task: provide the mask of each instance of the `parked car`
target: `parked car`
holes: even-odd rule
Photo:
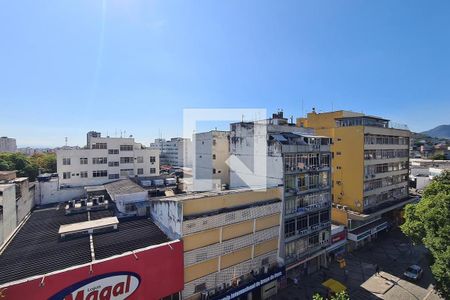
[[[408,269],[404,272],[404,276],[408,279],[416,281],[420,279],[421,278],[423,274],[423,270],[420,266],[416,265],[412,265],[407,268]]]

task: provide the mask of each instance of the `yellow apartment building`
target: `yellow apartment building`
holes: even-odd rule
[[[313,110],[307,117],[297,119],[297,126],[314,128],[317,135],[331,136],[333,143],[331,148],[332,154],[332,198],[333,202],[332,215],[333,222],[347,226],[349,231],[348,239],[355,243],[350,243],[351,247],[356,247],[376,237],[377,233],[400,221],[400,211],[405,204],[417,200],[408,196],[409,152],[409,144],[410,132],[406,126],[394,125],[388,120],[382,118],[349,111],[337,111],[321,113],[317,113]]]
[[[170,237],[177,237],[182,239],[184,246],[184,275],[185,287],[183,293],[183,299],[226,299],[232,295],[234,299],[266,299],[277,292],[278,281],[285,273],[279,262],[280,227],[282,207],[283,189],[277,187],[260,191],[245,189],[185,194],[151,200],[151,212],[153,220]]]

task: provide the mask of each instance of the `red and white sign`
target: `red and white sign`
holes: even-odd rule
[[[109,273],[97,276],[77,283],[59,292],[48,300],[56,300],[60,299],[69,300],[123,300],[130,296],[139,287],[140,281],[139,275],[131,272],[124,272],[122,273],[119,272],[115,273]]]
[[[115,300],[160,299],[181,291],[184,283],[183,254],[183,246],[181,241],[174,241],[169,244],[163,244],[125,255],[95,262],[91,265],[84,265],[56,272],[42,276],[30,278],[0,286],[1,300],[18,299],[83,300]]]

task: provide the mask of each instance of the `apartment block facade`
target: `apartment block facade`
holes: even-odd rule
[[[376,236],[377,232],[384,230],[391,224],[399,222],[401,209],[405,204],[416,200],[408,196],[409,146],[410,131],[404,126],[395,125],[388,120],[378,117],[347,111],[339,111],[324,113],[318,113],[314,111],[303,118],[297,119],[297,126],[313,128],[319,134],[333,137],[332,151],[333,155],[332,165],[333,169],[333,221],[348,227],[349,231],[348,238],[354,242],[353,246],[362,245],[366,241]]]
[[[230,178],[229,167],[226,162],[230,155],[230,131],[222,131],[215,130],[207,132],[194,134],[194,145],[193,152],[195,153],[194,158],[194,170],[195,174],[194,183],[194,189],[206,191],[213,190],[221,190],[223,186],[229,186],[230,182]]]
[[[308,274],[316,271],[327,264],[325,250],[330,245],[331,217],[331,167],[330,138],[312,135],[312,130],[299,128],[288,123],[279,112],[271,119],[258,122],[244,122],[231,124],[231,154],[235,156],[246,165],[252,168],[255,155],[267,155],[267,186],[283,186],[283,228],[280,240],[280,254],[286,265],[286,270],[294,276],[299,273]],[[246,176],[235,170],[231,170],[231,187],[235,188],[246,184],[241,180]],[[257,144],[253,144],[254,136],[263,134],[267,135],[263,142],[267,143],[267,153],[259,153],[261,147]],[[252,148],[257,147],[256,154]]]
[[[127,138],[101,137],[98,132],[93,135],[91,131],[88,135],[88,139],[86,148],[80,149],[60,149],[56,150],[57,160],[57,171],[59,176],[60,184],[68,186],[81,186],[102,184],[108,182],[119,179],[127,178],[131,176],[159,176],[159,150],[150,149],[135,141],[132,137]]]
[[[17,150],[16,139],[12,138],[9,138],[5,136],[1,137],[0,138],[0,152],[16,152]]]
[[[230,295],[237,294],[243,297],[252,297],[258,299],[266,299],[276,293],[278,284],[277,280],[285,273],[279,259],[279,242],[282,205],[282,188],[274,188],[260,191],[253,191],[248,189],[213,192],[193,193],[151,200],[151,212],[154,222],[171,238],[181,238],[184,245],[184,284],[183,299],[227,299]],[[256,282],[265,284],[256,285]]]
[[[186,138],[176,137],[169,140],[161,139],[157,139],[152,143],[150,145],[150,149],[160,150],[160,165],[168,165],[178,167],[192,167],[192,141]]]

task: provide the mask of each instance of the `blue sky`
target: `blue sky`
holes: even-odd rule
[[[408,125],[414,131],[426,130],[440,124],[448,124],[450,113],[450,1],[394,1],[390,0],[368,1],[267,1],[259,0],[233,1],[157,1],[119,0],[109,1],[79,0],[67,1],[5,0],[0,3],[0,135],[15,137],[19,145],[63,145],[66,135],[70,144],[84,145],[86,131],[97,130],[111,135],[124,130],[146,144],[161,133],[165,138],[182,134],[182,108],[267,108],[269,113],[281,107],[287,116],[299,116],[304,113],[315,107],[319,111],[346,109],[382,116]]]

